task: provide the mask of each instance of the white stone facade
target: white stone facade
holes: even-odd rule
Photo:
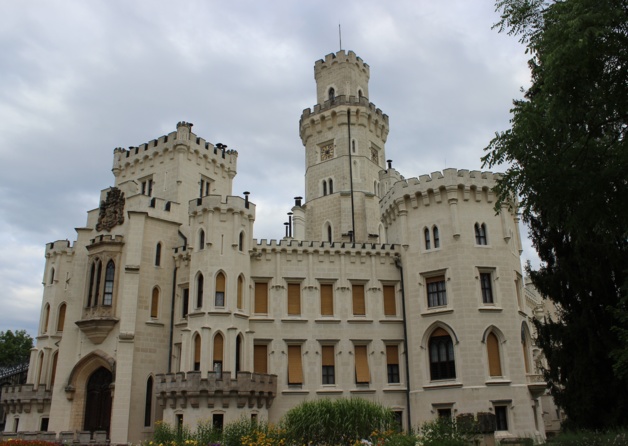
[[[394,408],[405,428],[437,417],[486,412],[497,415],[499,436],[545,437],[539,398],[544,386],[534,368],[530,318],[533,308],[526,303],[520,265],[520,245],[517,214],[505,207],[495,215],[495,173],[450,169],[406,180],[385,160],[388,117],[368,100],[369,67],[352,52],[341,51],[315,63],[318,105],[303,112],[299,126],[306,157],[306,198],[294,205],[292,235],[280,241],[258,241],[252,238],[256,206],[247,199],[231,195],[238,159],[237,152],[214,146],[191,132],[192,124],[180,122],[175,132],[140,146],[114,150],[114,187],[102,192],[100,208],[91,211],[74,244],[61,240],[47,245],[40,333],[32,355],[27,385],[3,391],[7,430],[38,431],[46,424],[50,432],[106,430],[112,443],[137,442],[150,437],[157,419],[194,426],[201,419],[223,424],[246,416],[277,422],[287,410],[310,398],[362,397]]]

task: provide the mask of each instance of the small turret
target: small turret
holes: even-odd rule
[[[343,49],[334,54],[332,53],[327,55],[324,60],[317,61],[314,68],[317,87],[317,102],[321,105],[335,97],[344,95],[348,98],[352,96],[359,98],[369,98],[368,83],[370,75],[370,70],[368,65],[351,50],[347,55]]]

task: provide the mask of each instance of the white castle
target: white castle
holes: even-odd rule
[[[493,413],[498,436],[545,438],[545,423],[541,399],[546,387],[534,363],[538,356],[531,337],[531,319],[540,302],[524,288],[520,263],[521,245],[516,210],[503,205],[496,215],[493,189],[497,173],[450,169],[405,180],[386,158],[385,145],[389,130],[388,116],[369,102],[369,66],[353,53],[342,50],[314,63],[318,103],[301,114],[300,133],[305,150],[305,199],[297,196],[284,240],[253,240],[256,207],[247,197],[232,196],[232,183],[237,171],[238,153],[194,135],[191,123],[178,122],[176,131],[140,146],[114,150],[114,187],[103,191],[99,208],[88,212],[86,226],[77,229],[76,242],[57,241],[47,245],[41,320],[26,385],[4,388],[5,432],[49,432],[49,438],[109,439],[114,444],[150,439],[157,421],[193,426],[202,419],[220,426],[244,417],[274,422],[305,399],[361,397],[393,408],[404,429],[441,416]]]

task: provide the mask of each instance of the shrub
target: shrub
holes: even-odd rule
[[[477,427],[472,428],[470,421],[465,419],[464,429],[459,429],[455,422],[451,418],[440,417],[438,419],[424,423],[420,429],[418,444],[422,446],[466,446],[473,443],[477,435]]]
[[[292,444],[317,444],[334,445],[351,444],[357,441],[370,438],[374,431],[379,432],[393,431],[395,426],[394,417],[391,410],[381,405],[357,398],[332,400],[324,399],[304,402],[287,412],[282,419],[282,426],[286,432],[287,441]]]
[[[586,431],[576,431],[564,432],[549,440],[547,444],[559,446],[619,446],[628,445],[628,431],[624,430],[619,430],[615,431],[602,432]]]
[[[265,443],[269,439],[275,439],[279,441],[281,437],[279,430],[262,421],[255,421],[243,417],[237,421],[227,424],[223,430],[222,443],[223,446],[236,446]]]

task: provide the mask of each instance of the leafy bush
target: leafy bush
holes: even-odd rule
[[[222,439],[222,445],[227,446],[256,445],[267,444],[267,441],[272,439],[276,440],[276,444],[280,444],[281,438],[281,432],[276,428],[264,422],[251,420],[243,416],[240,420],[228,424],[224,427]]]
[[[464,428],[458,428],[456,422],[449,418],[441,417],[438,419],[424,423],[420,429],[418,444],[422,446],[466,446],[473,443],[477,435],[477,426],[470,424],[470,420],[465,420]]]
[[[394,417],[392,411],[384,406],[361,399],[354,398],[333,400],[325,399],[304,402],[287,412],[282,419],[282,426],[286,432],[287,441],[292,444],[317,444],[334,445],[351,444],[357,441],[370,438],[374,431],[379,432],[394,431],[395,426]]]
[[[617,431],[600,432],[588,431],[580,431],[564,432],[546,442],[549,445],[564,446],[619,446],[628,445],[628,431],[624,430],[619,430]]]

